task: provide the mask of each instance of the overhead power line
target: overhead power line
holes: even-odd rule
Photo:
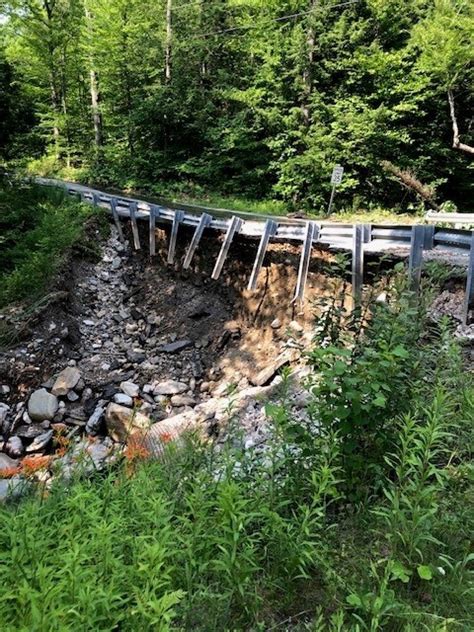
[[[187,38],[190,39],[195,39],[221,35],[232,33],[244,30],[249,30],[259,28],[259,25],[255,24],[248,24],[250,25],[237,26],[215,31],[206,32]],[[313,7],[312,9],[275,18],[268,20],[268,23],[276,23],[290,20],[309,15],[322,8],[320,7]],[[324,8],[330,10],[356,4],[362,0],[348,0],[345,2],[340,3]]]
[[[208,7],[220,5],[221,7],[226,9],[251,8],[256,8],[252,5],[244,4],[239,4],[228,6],[223,5],[222,0],[217,0],[213,2],[208,2],[206,3],[201,0],[193,0],[192,2],[188,2],[184,4],[173,6],[172,11],[175,12],[180,11],[183,9],[194,6],[199,7],[200,5],[203,9],[207,9]]]

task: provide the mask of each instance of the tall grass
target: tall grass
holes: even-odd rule
[[[427,333],[422,308],[410,314],[411,329],[400,306],[411,298],[402,293],[377,312],[376,307],[348,357],[341,359],[328,344],[326,358],[310,356],[315,372],[310,384],[314,396],[306,423],[293,419],[288,398],[291,375],[285,373],[279,401],[267,407],[275,423],[275,433],[263,451],[242,448],[238,428],[222,450],[189,438],[186,448],[168,447],[161,461],[144,461],[137,467],[121,467],[90,479],[79,477],[66,486],[59,481],[47,496],[30,498],[0,510],[0,618],[3,630],[210,630],[472,630],[474,606],[473,560],[469,549],[473,515],[471,447],[474,396],[472,383],[463,368],[460,352],[445,323]],[[362,389],[369,350],[372,364],[384,375],[386,406],[367,407],[367,426],[357,406],[341,419],[331,397],[332,424],[327,417],[327,398],[318,395],[344,361],[343,379],[335,382],[335,398],[347,397],[348,372]],[[386,354],[397,369],[385,371]],[[391,336],[380,324],[391,320]],[[390,353],[401,345],[408,353]],[[370,475],[358,466],[365,460]],[[352,444],[357,443],[357,468]],[[329,330],[333,332],[341,326],[338,320]],[[383,441],[379,441],[377,429],[383,429]],[[396,391],[389,402],[391,384]]]

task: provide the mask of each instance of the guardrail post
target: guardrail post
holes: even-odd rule
[[[259,273],[263,264],[264,257],[271,236],[275,235],[278,227],[278,224],[272,220],[267,220],[264,229],[259,245],[253,268],[247,289],[250,291],[255,290]]]
[[[471,234],[471,239],[469,261],[467,273],[467,279],[464,303],[463,308],[463,325],[466,326],[470,324],[474,321],[472,314],[474,310],[474,229]]]
[[[187,252],[185,258],[183,265],[183,269],[188,269],[190,265],[195,252],[199,244],[201,238],[203,234],[205,228],[210,224],[212,220],[212,216],[204,212],[200,217],[199,222],[196,228]]]
[[[362,227],[362,242],[365,243],[370,243],[372,240],[372,225],[370,224],[363,224]]]
[[[117,230],[119,236],[119,240],[123,242],[124,241],[124,237],[117,210],[117,202],[116,198],[112,197],[111,196],[110,203],[111,209],[113,217]]]
[[[417,292],[420,284],[423,258],[424,236],[424,226],[420,225],[416,225],[412,227],[411,240],[411,245],[409,259],[409,266],[408,271],[411,289]]]
[[[138,204],[134,201],[129,202],[129,210],[131,223],[135,249],[138,250],[141,248],[137,223],[136,215]]]
[[[150,204],[149,217],[149,243],[150,257],[155,256],[156,252],[155,227],[156,227],[156,215],[160,213],[153,204]]]
[[[363,226],[356,224],[353,227],[352,261],[352,294],[355,307],[361,303],[362,295],[363,273],[364,260],[363,241]]]
[[[434,242],[435,226],[433,225],[428,225],[424,226],[424,241],[423,246],[424,250],[432,250],[434,247]]]
[[[298,274],[297,286],[296,288],[295,295],[292,302],[303,302],[305,288],[309,267],[313,242],[318,240],[319,232],[319,226],[311,222],[307,222],[305,236],[302,249]]]
[[[239,217],[233,216],[229,223],[226,234],[219,253],[214,269],[211,276],[212,279],[217,280],[219,277],[222,270],[223,265],[231,245],[234,235],[240,231],[243,222]]]
[[[173,264],[174,260],[177,240],[179,225],[182,221],[184,217],[184,211],[175,211],[172,227],[169,246],[167,261],[168,264]]]

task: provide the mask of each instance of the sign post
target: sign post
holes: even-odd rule
[[[331,211],[335,194],[336,188],[342,181],[344,169],[341,165],[336,165],[333,170],[331,178],[331,184],[333,185],[331,195],[327,212],[327,216],[331,215]]]

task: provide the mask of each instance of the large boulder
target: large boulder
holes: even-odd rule
[[[52,394],[58,396],[65,396],[72,389],[76,386],[79,381],[81,377],[80,371],[75,367],[67,367],[62,371],[61,371],[56,379],[52,388]]]
[[[151,426],[151,422],[149,418],[141,413],[120,405],[114,403],[110,403],[105,412],[105,419],[108,431],[110,435],[115,441],[126,442],[131,435],[148,430]]]
[[[54,395],[49,393],[44,387],[35,391],[31,396],[28,403],[28,413],[30,418],[37,421],[52,420],[57,411],[59,403],[57,397]]]

